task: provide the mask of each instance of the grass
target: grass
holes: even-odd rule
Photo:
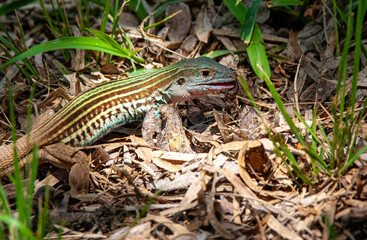
[[[0,66],[1,71],[11,64],[15,63],[22,73],[32,82],[31,74],[39,79],[39,75],[27,58],[49,51],[67,49],[79,49],[94,50],[129,59],[134,67],[134,62],[145,63],[144,59],[139,58],[136,54],[139,50],[133,50],[133,45],[130,39],[128,39],[121,27],[120,30],[124,36],[123,42],[128,48],[123,47],[112,37],[104,33],[105,28],[108,20],[110,11],[109,6],[109,0],[105,4],[105,9],[100,31],[86,27],[89,23],[88,19],[84,19],[82,12],[83,6],[79,4],[78,9],[81,25],[81,31],[86,30],[93,34],[96,37],[74,37],[72,33],[68,18],[62,2],[56,1],[58,6],[57,11],[52,1],[52,17],[46,10],[43,1],[39,1],[46,20],[55,39],[32,47],[22,52],[3,25],[0,22],[0,27],[7,36],[7,39],[0,35],[0,41],[4,44],[0,46],[11,60]],[[29,180],[23,182],[20,172],[16,148],[14,144],[14,175],[9,177],[11,181],[15,186],[16,196],[16,216],[12,213],[9,202],[0,183],[0,197],[1,201],[0,206],[2,210],[0,214],[0,239],[5,239],[9,237],[12,239],[42,239],[46,235],[48,211],[48,201],[49,195],[46,187],[46,196],[45,205],[40,209],[36,233],[32,231],[31,225],[30,221],[33,207],[33,193],[38,165],[38,153],[36,145],[32,152],[33,156]],[[8,84],[9,108],[12,138],[14,143],[16,142],[16,129],[11,80]],[[113,35],[118,25],[118,20],[120,16],[124,5],[118,10],[117,0],[113,12],[113,16],[110,18],[113,23]],[[32,110],[32,101],[35,89],[35,85],[33,81],[31,92],[27,116],[27,133],[30,133],[30,118]],[[17,4],[12,4],[0,7],[0,13],[4,14],[34,1],[25,1],[21,5]],[[62,51],[66,62],[70,59],[69,51]],[[25,43],[24,36],[21,24],[19,24],[22,42]],[[85,5],[84,9],[89,16],[88,3],[84,1]],[[26,69],[15,62],[22,60]],[[12,57],[8,49],[14,52],[16,56]],[[169,17],[163,21],[159,22],[159,24],[171,18]],[[133,3],[138,1],[130,1]]]
[[[13,58],[9,61],[1,66],[0,67],[0,71],[11,64],[16,62],[38,54],[50,51],[64,49],[81,49],[101,51],[112,54],[118,56],[130,59],[131,61],[144,62],[144,60],[140,58],[135,55],[137,51],[133,52],[126,48],[120,46],[113,38],[102,32],[96,30],[90,29],[86,29],[99,38],[85,37],[65,37],[49,41],[35,46]]]
[[[352,6],[345,12],[340,9],[334,0],[335,29],[339,39],[339,29],[342,23],[347,25],[347,30],[342,48],[336,97],[332,104],[332,113],[334,124],[332,131],[334,140],[329,141],[327,134],[317,119],[317,109],[314,107],[312,126],[307,125],[300,112],[296,112],[297,117],[304,125],[308,132],[304,137],[286,111],[282,100],[271,81],[271,73],[266,51],[260,29],[255,22],[256,15],[259,8],[260,0],[255,0],[248,10],[239,0],[237,5],[234,0],[224,0],[225,4],[242,25],[240,33],[241,39],[248,44],[247,53],[251,66],[258,77],[264,79],[278,107],[299,143],[311,161],[311,172],[306,172],[300,167],[288,144],[280,135],[273,133],[268,126],[268,135],[276,147],[275,152],[285,163],[290,173],[301,189],[303,183],[316,187],[321,173],[331,176],[338,177],[345,173],[348,169],[363,152],[367,151],[367,146],[362,148],[357,143],[357,132],[361,123],[366,117],[367,98],[357,102],[357,79],[360,66],[360,52],[365,50],[361,42],[362,23],[366,13],[367,5],[366,1],[359,1],[355,17]],[[40,0],[40,5],[43,10],[44,16],[55,39],[35,46],[22,52],[22,47],[17,46],[1,23],[0,27],[8,38],[0,37],[0,46],[10,60],[0,67],[0,71],[14,62],[30,82],[33,76],[39,78],[39,74],[27,59],[37,54],[49,51],[65,49],[82,49],[106,52],[108,61],[112,58],[111,55],[129,59],[134,67],[134,62],[140,63],[145,62],[137,54],[131,41],[117,24],[124,5],[118,8],[118,1],[110,8],[110,1],[92,1],[104,6],[104,14],[100,30],[89,28],[89,1],[79,1],[77,8],[81,32],[86,30],[94,36],[82,37],[74,37],[69,22],[66,12],[61,2],[56,1],[58,11],[53,5],[52,15],[46,11],[42,0]],[[16,187],[16,205],[17,217],[14,217],[4,191],[0,184],[1,213],[0,218],[0,239],[6,239],[7,235],[14,239],[41,239],[46,235],[48,208],[46,200],[38,222],[37,232],[32,231],[29,220],[31,216],[34,184],[36,177],[38,160],[36,147],[33,152],[30,181],[23,183],[20,174],[18,160],[15,153],[15,174],[10,178]],[[355,42],[353,72],[351,92],[345,97],[348,76],[347,67],[348,56],[351,50],[349,46],[353,38]],[[11,91],[12,87],[9,81],[9,107],[13,142],[16,142],[14,109]],[[149,15],[141,1],[135,0],[127,4],[143,19]],[[272,6],[282,7],[287,11],[291,11],[289,5],[300,5],[302,1],[271,1]],[[251,95],[244,78],[240,77],[240,82],[261,118],[260,111]],[[21,5],[12,4],[0,7],[0,15],[16,9]],[[169,3],[175,3],[180,1],[174,0],[158,4],[156,14],[160,14]],[[105,33],[105,28],[109,19],[113,24],[111,37]],[[213,57],[221,56],[231,51],[221,50],[207,54]],[[114,36],[118,28],[124,37],[121,44]],[[155,24],[145,27],[144,30],[157,26],[173,16],[170,16]],[[30,126],[31,105],[29,104],[27,118],[28,126]],[[141,211],[140,216],[144,216],[152,201]],[[67,50],[63,52],[66,62],[70,57]],[[35,86],[33,83],[30,98],[30,104],[33,97]],[[25,68],[15,62],[22,59]],[[28,4],[34,1],[25,1],[22,5]],[[15,53],[16,57],[12,58],[11,51]],[[338,53],[342,47],[338,43]],[[21,34],[24,43],[24,35],[22,30]],[[356,106],[361,106],[358,112]]]
[[[1,239],[5,239],[5,236],[9,235],[13,239],[42,239],[45,233],[45,224],[44,223],[48,222],[43,218],[48,216],[44,214],[40,214],[39,221],[39,226],[43,226],[37,230],[37,234],[32,232],[30,222],[33,204],[33,196],[38,166],[38,153],[37,146],[34,146],[32,157],[32,161],[30,174],[25,174],[30,177],[27,181],[23,181],[21,177],[19,162],[16,147],[16,127],[12,91],[12,85],[9,79],[8,84],[9,110],[10,116],[12,140],[14,147],[14,175],[8,177],[14,185],[16,197],[15,196],[17,215],[16,217],[12,214],[8,200],[6,197],[4,190],[0,183],[0,191],[1,207],[2,211],[0,215],[0,221],[3,226],[6,224],[7,228],[3,227],[0,228],[0,235]],[[29,101],[28,109],[27,128],[28,133],[30,129],[30,125],[31,101]],[[33,87],[29,98],[33,100],[34,91]]]
[[[237,3],[232,0],[224,0],[224,2],[228,8],[231,12],[237,19],[242,25],[240,32],[240,36],[243,41],[247,44],[247,52],[249,60],[253,70],[259,78],[262,78],[262,70],[270,77],[271,73],[270,68],[265,49],[261,32],[258,26],[255,22],[256,15],[261,1],[257,0],[253,1],[250,8],[248,9],[244,6],[242,2]]]
[[[311,172],[304,172],[291,152],[287,144],[281,136],[274,133],[267,127],[268,133],[276,148],[275,153],[283,160],[292,176],[301,178],[303,182],[311,186],[315,187],[316,180],[315,176],[322,172],[330,176],[338,177],[345,173],[348,169],[359,157],[363,153],[367,151],[367,146],[363,147],[357,144],[357,134],[361,123],[366,117],[367,98],[361,99],[360,103],[356,102],[358,74],[360,67],[361,38],[362,26],[367,7],[367,3],[363,1],[359,1],[356,18],[354,21],[354,13],[350,10],[347,16],[347,30],[339,67],[338,81],[335,98],[331,105],[334,125],[333,130],[333,141],[329,140],[322,126],[317,120],[317,112],[315,107],[313,114],[313,122],[311,127],[307,124],[299,112],[295,111],[296,116],[303,124],[309,133],[304,137],[291,118],[286,111],[284,104],[274,85],[270,80],[270,76],[263,70],[261,64],[257,64],[267,85],[280,111],[302,148],[307,154],[311,161],[312,168]],[[352,89],[348,95],[346,95],[346,90],[348,74],[347,69],[347,62],[350,51],[350,43],[354,35],[355,42],[353,70],[352,75]],[[239,80],[261,118],[261,113],[255,101],[251,95],[245,79],[241,76]],[[338,7],[334,1],[335,12],[337,12]],[[360,106],[361,110],[357,113],[356,106]],[[310,144],[304,139],[311,139]],[[334,16],[336,23],[338,16]]]
[[[22,73],[32,82],[31,74],[39,79],[39,75],[27,58],[43,52],[62,49],[87,49],[107,52],[114,55],[130,59],[131,61],[144,62],[144,60],[136,56],[136,52],[120,46],[113,38],[102,32],[92,29],[84,28],[98,38],[90,37],[73,37],[66,13],[62,5],[57,1],[59,11],[53,11],[53,16],[62,21],[56,21],[57,25],[55,25],[51,17],[45,9],[42,0],[39,3],[44,12],[44,15],[50,27],[51,31],[56,39],[48,42],[37,45],[23,52],[20,49],[12,39],[4,27],[0,22],[0,27],[7,36],[7,39],[0,35],[0,40],[3,44],[1,47],[11,60],[0,67],[0,71],[14,62]],[[34,233],[30,222],[33,206],[33,193],[37,174],[38,160],[37,148],[36,145],[32,152],[33,156],[29,180],[23,182],[20,172],[16,148],[14,146],[14,175],[9,177],[11,181],[15,186],[16,198],[16,216],[12,213],[9,202],[0,183],[0,197],[1,201],[0,206],[2,210],[0,214],[0,239],[5,239],[9,237],[12,239],[42,239],[46,235],[48,211],[48,196],[46,187],[46,199],[44,208],[39,207],[40,211],[38,219],[37,229]],[[16,141],[16,129],[11,80],[8,84],[9,108],[12,138],[14,144]],[[32,102],[35,89],[35,85],[33,81],[29,100],[27,119],[27,133],[30,133],[30,118],[32,110]],[[22,42],[25,43],[21,24],[19,24]],[[19,60],[22,60],[26,69],[15,63]],[[64,52],[65,61],[69,60],[68,52]],[[9,49],[15,53],[16,57],[12,58]],[[114,25],[117,25],[118,20],[115,15]],[[103,21],[107,21],[108,13]],[[23,4],[29,3],[33,1],[28,1]],[[19,5],[14,5],[14,8]]]

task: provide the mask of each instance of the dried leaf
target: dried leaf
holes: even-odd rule
[[[170,172],[175,172],[179,171],[182,167],[181,165],[171,163],[162,159],[158,158],[153,158],[152,161],[155,165]]]
[[[230,231],[225,228],[222,223],[218,220],[216,216],[216,212],[214,207],[215,193],[215,186],[217,182],[216,178],[217,178],[215,174],[213,185],[206,203],[207,207],[208,218],[210,223],[215,230],[220,234],[222,238],[229,239],[235,239],[235,237],[234,235],[230,233]]]
[[[249,162],[254,170],[261,171],[265,170],[264,169],[264,165],[268,163],[268,159],[265,153],[265,150],[261,142],[257,141],[246,141],[242,148],[241,149],[238,155],[238,166],[240,175],[243,180],[246,184],[248,186],[253,190],[257,192],[261,190],[257,185],[251,178],[249,174],[247,173],[246,168],[247,170],[246,161],[248,161]]]
[[[151,109],[146,115],[143,124],[142,132],[144,140],[145,140],[150,144],[165,149],[169,148],[170,151],[190,153],[193,152],[191,148],[190,143],[186,136],[184,128],[183,128],[181,119],[176,109],[171,105],[164,105],[159,108],[159,110],[155,109]],[[166,129],[162,129],[162,118],[166,119],[165,126],[166,124]]]
[[[297,233],[280,223],[274,216],[270,216],[269,220],[268,218],[267,224],[272,230],[276,232],[285,239],[298,240],[302,240],[302,239]]]
[[[231,139],[230,135],[230,131],[227,127],[224,121],[222,116],[214,109],[213,111],[215,119],[216,119],[217,125],[223,139],[223,142],[229,142]]]
[[[174,239],[181,238],[179,237],[185,235],[190,236],[194,236],[194,234],[187,230],[185,227],[173,222],[169,219],[163,216],[157,215],[148,214],[145,218],[141,219],[140,222],[144,223],[148,221],[153,221],[157,223],[161,226],[161,225],[166,227],[170,229],[170,230],[173,234],[172,239]],[[152,228],[152,230],[154,229],[156,228]]]
[[[195,36],[189,35],[188,35],[183,42],[178,51],[180,53],[185,56],[187,56],[192,53],[195,49],[197,45],[198,40]]]
[[[224,45],[227,50],[233,51],[234,52],[239,50],[234,46],[232,42],[228,37],[218,36],[217,35],[217,39]]]
[[[195,33],[200,42],[208,43],[209,37],[212,30],[212,25],[209,18],[207,14],[206,8],[203,8],[198,15],[196,21],[195,29]]]
[[[116,66],[112,64],[104,64],[100,70],[101,73],[106,74],[120,74],[120,72]]]
[[[184,189],[188,189],[186,188],[191,185],[197,178],[198,174],[188,171],[183,174],[179,175],[179,174],[173,179],[175,180],[162,179],[156,182],[155,183],[156,188],[165,191],[172,191]]]
[[[191,27],[191,15],[189,7],[185,3],[181,2],[180,2],[176,4],[172,4],[168,6],[166,12],[166,16],[168,16],[180,11],[177,15],[165,22],[165,26],[169,27],[170,29],[168,33],[168,37],[170,41],[183,41],[187,35]]]
[[[69,52],[71,56],[71,69],[73,69],[75,71],[79,71],[83,69],[84,69],[85,65],[84,66],[85,60],[85,50],[76,48],[75,51],[69,51]],[[79,28],[75,25],[72,25],[73,36],[77,37],[81,37],[82,35],[80,32]]]

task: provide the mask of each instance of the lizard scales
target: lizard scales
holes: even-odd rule
[[[232,88],[231,82],[235,80],[235,76],[232,71],[209,58],[202,57],[194,59],[187,59],[172,65],[143,74],[126,78],[121,80],[115,80],[103,83],[88,90],[72,100],[53,116],[31,132],[28,145],[25,137],[20,138],[16,144],[21,167],[27,164],[28,158],[24,157],[31,151],[34,143],[41,147],[57,142],[61,142],[73,146],[85,146],[90,145],[113,130],[125,124],[135,121],[144,117],[145,113],[155,106],[160,106],[164,104],[189,100],[206,95],[211,92],[216,92]],[[0,179],[13,171],[13,144],[0,147]]]

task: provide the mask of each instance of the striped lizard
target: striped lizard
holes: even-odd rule
[[[34,143],[41,147],[60,142],[72,146],[85,146],[90,145],[113,130],[123,125],[143,118],[146,112],[152,108],[166,104],[189,100],[203,96],[213,92],[218,92],[232,88],[236,77],[231,70],[207,57],[200,57],[195,59],[187,59],[166,67],[153,71],[119,80],[114,80],[100,84],[86,91],[72,100],[53,116],[29,133],[29,143],[25,136],[16,141],[16,146],[20,167],[23,167],[32,160],[28,157],[24,157],[32,150]],[[0,146],[0,178],[12,173],[14,157],[13,144]]]

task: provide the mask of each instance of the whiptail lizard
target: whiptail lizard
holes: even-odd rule
[[[143,118],[146,112],[155,107],[170,103],[189,100],[206,95],[212,92],[216,92],[232,88],[236,77],[231,70],[209,58],[202,57],[194,59],[187,59],[174,64],[154,71],[120,80],[109,81],[96,86],[86,91],[71,101],[53,116],[38,127],[30,132],[28,145],[26,135],[16,142],[20,167],[24,167],[32,159],[26,156],[32,149],[34,144],[38,144],[39,147],[46,146],[60,141],[71,146],[84,146],[92,144],[111,131],[123,125]],[[13,144],[0,147],[0,179],[13,171],[13,163],[14,159]]]

